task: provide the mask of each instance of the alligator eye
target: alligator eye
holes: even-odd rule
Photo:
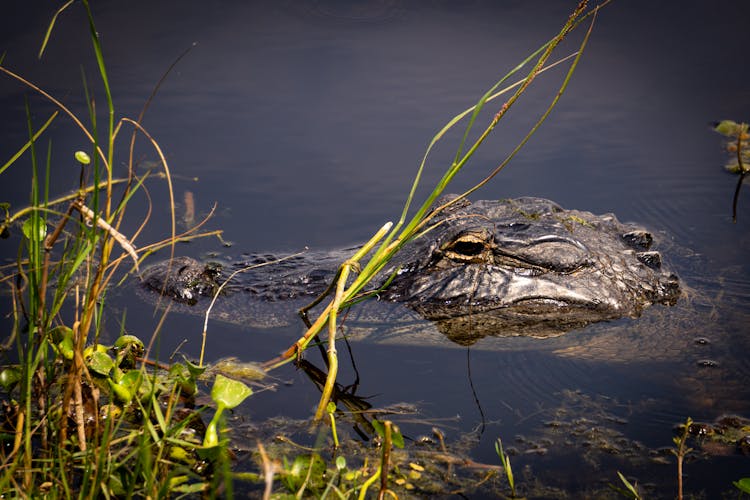
[[[482,253],[484,249],[484,244],[480,242],[466,241],[459,241],[450,247],[450,250],[455,253],[467,256],[476,256]]]
[[[480,262],[486,259],[489,244],[481,235],[468,233],[461,236],[449,244],[443,249],[445,256],[454,260],[468,262]]]

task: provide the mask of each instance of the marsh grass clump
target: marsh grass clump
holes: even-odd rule
[[[161,149],[141,123],[151,97],[137,119],[122,117],[118,121],[100,42],[88,0],[71,7],[85,9],[98,76],[97,90],[104,94],[105,113],[98,112],[94,90],[84,75],[84,89],[89,115],[81,119],[61,101],[0,63],[0,72],[53,105],[56,110],[39,126],[34,121],[31,106],[26,103],[28,141],[0,167],[0,175],[26,161],[30,175],[29,207],[18,208],[2,203],[0,233],[17,232],[20,243],[16,265],[0,268],[0,283],[7,288],[11,306],[12,328],[4,347],[0,384],[5,393],[1,410],[0,493],[15,497],[157,497],[194,492],[226,491],[227,485],[219,471],[226,460],[226,442],[216,430],[221,411],[208,427],[203,422],[204,408],[196,407],[195,398],[204,368],[187,362],[164,365],[150,358],[157,330],[146,344],[138,337],[123,334],[110,346],[102,342],[106,295],[125,261],[137,275],[142,258],[157,248],[173,245],[177,239],[209,235],[199,232],[200,224],[182,235],[176,235],[173,202],[171,235],[164,241],[138,247],[134,243],[147,218],[133,234],[122,233],[128,206],[133,196],[144,191],[147,175],[137,176],[132,165],[136,137],[144,137],[159,160],[172,199],[170,172]],[[42,142],[52,123],[64,118],[72,122],[91,149],[54,154],[52,141]],[[49,175],[54,166],[72,161],[77,165],[69,194],[53,194]],[[53,17],[39,53],[41,58],[59,14],[74,4],[68,1]],[[126,158],[127,176],[116,179],[113,165]],[[229,406],[222,395],[232,388],[218,390],[216,408]],[[216,439],[206,442],[205,436],[210,429]]]

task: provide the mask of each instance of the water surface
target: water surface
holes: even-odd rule
[[[750,265],[750,198],[746,188],[740,195],[738,223],[731,223],[731,204],[736,178],[721,171],[727,156],[710,123],[720,119],[750,120],[746,32],[750,6],[741,0],[706,3],[616,1],[599,15],[590,44],[565,95],[549,119],[508,168],[475,196],[495,199],[527,195],[551,198],[567,208],[616,213],[621,220],[640,222],[662,236],[665,257],[680,275],[695,300],[672,312],[656,307],[640,320],[572,333],[551,346],[529,344],[506,351],[432,347],[353,345],[360,392],[375,407],[406,401],[417,404],[424,419],[449,419],[444,428],[449,440],[476,430],[471,453],[475,460],[497,464],[493,443],[497,436],[524,451],[561,407],[577,407],[582,414],[603,407],[607,416],[591,426],[613,427],[626,438],[653,449],[671,445],[672,426],[688,417],[710,421],[726,412],[750,415],[747,350]],[[166,79],[143,123],[160,142],[173,173],[179,210],[186,190],[194,194],[198,219],[217,207],[209,228],[222,228],[230,249],[212,239],[179,246],[178,253],[199,257],[211,254],[232,260],[249,251],[293,252],[305,247],[322,248],[361,243],[386,221],[396,219],[427,142],[447,120],[470,105],[505,72],[556,32],[573,2],[472,2],[326,1],[311,2],[143,2],[99,2],[94,6],[119,114],[135,117],[153,86],[178,55],[196,43]],[[47,5],[17,3],[0,21],[0,50],[6,52],[4,65],[32,80],[84,116],[81,69],[97,85],[82,8],[64,13],[41,63],[34,57],[52,12]],[[616,468],[657,484],[655,497],[674,495],[674,465],[635,464],[610,458],[585,461],[580,450],[559,436],[546,445],[550,453],[521,455],[516,460],[545,482],[583,491],[590,486],[580,476],[615,481]],[[551,100],[564,72],[552,71],[540,80],[456,180],[451,190],[465,190],[500,162]],[[263,331],[213,323],[208,355],[215,359],[229,355],[260,361],[274,356],[300,334],[301,328]],[[7,158],[26,138],[23,97],[28,97],[35,122],[40,124],[53,109],[31,91],[6,78],[0,79],[0,157]],[[303,374],[288,366],[277,374],[286,384],[252,398],[251,418],[275,416],[308,417],[319,395]],[[714,497],[747,472],[747,458],[735,455],[689,464],[688,489]],[[56,149],[52,172],[54,191],[74,189],[78,178],[71,152],[86,146],[84,138],[60,118],[49,134]],[[159,342],[165,354],[187,339],[182,351],[196,355],[202,325],[194,317],[172,315]],[[136,244],[164,238],[169,228],[165,184],[156,180],[149,185],[154,207],[151,223]],[[27,202],[28,158],[4,174],[0,197],[17,207]],[[110,304],[116,314],[126,309],[130,332],[151,332],[155,321],[147,304],[122,301]],[[452,158],[455,141],[437,149],[418,195],[424,196]],[[670,339],[666,356],[650,338],[663,315],[683,329]],[[137,156],[144,165],[155,162],[154,152],[141,142]],[[617,335],[627,335],[640,351],[617,350]],[[429,426],[401,423],[410,434],[429,433]],[[11,240],[2,243],[4,259],[13,259],[17,252]],[[575,51],[580,35],[560,48],[561,55]],[[346,362],[340,381],[354,380],[354,368]],[[714,361],[719,368],[698,366],[704,360]],[[697,336],[709,339],[708,346],[694,343]],[[124,173],[125,156],[118,158],[119,173]]]

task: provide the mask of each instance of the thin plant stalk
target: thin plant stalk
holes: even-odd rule
[[[690,428],[693,423],[692,419],[688,417],[684,425],[682,433],[678,436],[673,438],[676,448],[672,451],[677,460],[677,472],[678,492],[677,496],[678,500],[683,500],[683,464],[685,456],[693,450],[686,445],[688,436],[690,432]]]
[[[390,458],[392,447],[392,422],[388,420],[383,421],[384,429],[384,441],[381,456],[381,462],[380,467],[381,473],[380,477],[381,483],[378,495],[378,500],[382,500],[386,494],[396,495],[388,488],[388,474],[390,467]]]
[[[279,263],[292,258],[302,255],[305,252],[300,252],[277,259],[249,266],[239,269],[230,274],[226,280],[221,284],[215,292],[205,314],[203,327],[201,348],[198,367],[203,367],[204,356],[206,343],[209,317],[215,303],[225,287],[236,275],[247,271],[253,269]]]
[[[354,254],[352,258],[344,263],[337,283],[336,294],[331,306],[330,312],[328,316],[328,322],[329,328],[328,332],[329,338],[328,357],[329,369],[328,373],[320,401],[315,414],[315,420],[318,421],[323,417],[335,385],[336,378],[338,367],[338,360],[335,345],[335,341],[337,330],[337,315],[345,298],[346,288],[346,284],[351,270],[357,270],[359,266],[359,261],[385,236],[392,226],[392,222],[388,222],[361,248]]]

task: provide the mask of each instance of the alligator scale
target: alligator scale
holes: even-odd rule
[[[375,300],[367,301],[352,308],[353,321],[398,323],[405,318],[429,320],[444,335],[459,344],[468,345],[483,337],[550,337],[597,322],[624,317],[638,317],[644,308],[656,303],[674,305],[681,293],[678,278],[663,266],[661,255],[652,249],[653,235],[638,226],[620,223],[613,214],[595,215],[589,212],[564,209],[550,200],[529,197],[502,201],[459,201],[433,218],[436,227],[405,246],[389,264],[372,288],[379,288],[390,275],[394,278]],[[279,326],[299,321],[295,311],[321,293],[333,279],[338,266],[353,254],[353,248],[321,252],[311,252],[274,264],[249,270],[236,276],[224,289],[211,314],[216,319],[257,326]],[[212,296],[229,273],[219,265],[180,257],[153,265],[144,272],[143,285],[152,299],[161,294],[181,304],[180,309],[204,313]],[[255,253],[233,267],[273,261],[277,255]]]

